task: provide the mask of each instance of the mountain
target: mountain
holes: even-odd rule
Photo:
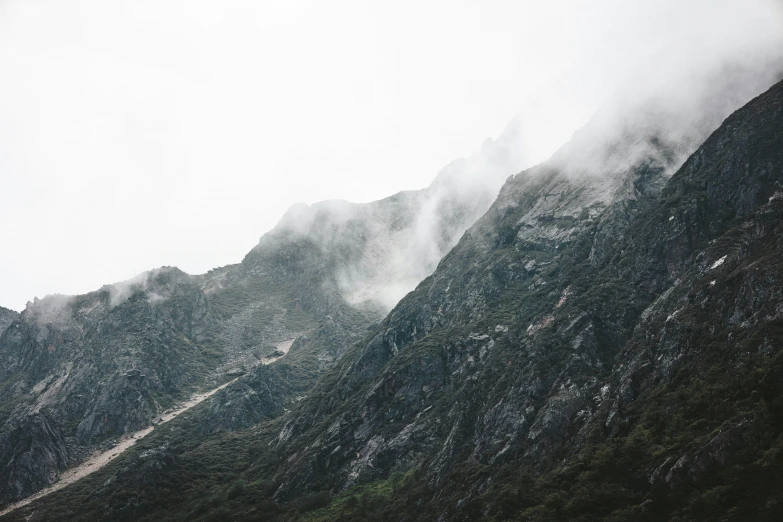
[[[574,481],[562,499],[605,482],[608,488],[562,507],[569,519],[596,511],[605,516],[617,511],[629,517],[667,508],[667,503],[650,493],[651,486],[663,483],[662,497],[681,483],[741,488],[741,482],[724,483],[711,475],[744,451],[757,455],[777,444],[773,412],[761,397],[779,394],[776,372],[781,308],[779,250],[783,160],[783,84],[779,84],[726,121],[670,179],[667,173],[667,154],[654,134],[636,162],[626,163],[628,146],[636,148],[638,135],[619,146],[609,140],[604,165],[630,167],[610,170],[599,179],[563,167],[584,166],[583,160],[563,161],[563,155],[509,180],[491,209],[444,259],[436,271],[394,309],[369,341],[342,359],[322,400],[304,403],[273,441],[283,464],[275,468],[275,499],[284,503],[300,497],[303,489],[332,491],[414,470],[412,484],[402,489],[428,507],[413,519],[529,516],[552,507],[539,504],[509,506],[499,500],[510,485],[499,477],[522,469],[555,482],[568,475]],[[768,516],[778,508],[773,504],[755,513]],[[600,495],[618,497],[606,504]]]
[[[337,299],[328,302],[328,289],[312,292],[314,298],[300,306],[296,298],[297,285],[283,279],[284,268],[270,262],[249,268],[240,265],[202,276],[190,276],[174,268],[163,268],[83,296],[50,296],[32,303],[8,327],[0,338],[0,382],[3,425],[0,434],[0,499],[6,502],[26,496],[57,479],[60,471],[85,459],[93,450],[110,445],[112,439],[148,427],[156,417],[196,391],[211,388],[253,368],[283,342],[300,336],[301,353],[315,350],[309,363],[297,366],[294,355],[286,365],[294,368],[296,376],[287,378],[290,387],[307,389],[305,382],[317,371],[317,356],[330,361],[328,351],[340,348],[317,346],[307,338],[329,312],[344,336],[356,336],[374,320],[373,315],[356,311]],[[276,409],[282,411],[285,395],[276,398]],[[267,273],[252,273],[263,266]]]
[[[428,275],[464,232],[491,204],[505,177],[520,168],[512,131],[496,142],[488,141],[481,152],[447,166],[428,189],[400,193],[379,201],[363,204],[335,201],[293,206],[273,230],[267,233],[239,264],[219,268],[202,275],[189,275],[174,267],[163,267],[81,296],[52,295],[29,303],[21,314],[0,308],[0,467],[0,506],[25,497],[58,480],[62,471],[84,461],[95,450],[110,447],[118,438],[150,426],[158,416],[198,391],[208,390],[247,372],[250,385],[238,384],[228,394],[243,388],[242,396],[203,429],[207,433],[223,429],[238,429],[283,413],[287,405],[308,390],[317,376],[423,278]],[[291,353],[281,359],[277,347],[291,345]],[[276,352],[278,360],[268,369],[259,363],[272,361]],[[269,395],[257,394],[262,387]]]
[[[254,369],[190,415],[153,432],[134,451],[73,486],[8,515],[8,519],[131,520],[473,520],[477,518],[543,520],[691,520],[695,519],[776,520],[783,514],[780,456],[783,451],[783,263],[783,83],[779,83],[729,116],[733,104],[708,95],[690,112],[675,104],[599,115],[547,162],[509,178],[487,212],[462,237],[415,290],[404,297],[379,324],[353,322],[355,335],[335,340],[327,317],[306,336],[338,350],[329,364],[297,391],[284,391],[288,378],[272,379],[284,361]],[[364,298],[347,305],[345,290],[362,277],[334,276],[350,265],[364,277],[378,268],[369,251],[366,221],[388,222],[417,195],[403,193],[375,207],[350,207],[347,219],[318,206],[296,209],[238,266],[206,275],[217,307],[238,317],[252,300],[255,278],[278,285],[290,309],[331,311],[335,301],[357,315]],[[289,397],[276,412],[264,417],[254,397],[274,395]]]
[[[374,308],[385,314],[424,278],[432,273],[440,260],[457,242],[463,233],[489,208],[507,177],[527,166],[524,153],[519,152],[519,125],[510,125],[497,140],[488,140],[480,151],[467,158],[456,160],[441,170],[429,187],[418,191],[405,191],[379,201],[361,204],[338,200],[326,201],[311,205],[299,204],[289,209],[275,229],[261,241],[254,251],[265,247],[267,241],[296,238],[313,242],[322,250],[338,253],[341,257],[332,261],[338,289],[345,300],[352,304]]]

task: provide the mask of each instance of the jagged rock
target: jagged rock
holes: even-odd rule
[[[12,310],[7,309],[3,307],[0,307],[0,335],[19,317],[18,313]]]
[[[56,481],[60,473],[70,462],[68,450],[64,435],[45,413],[38,413],[28,416],[10,430],[0,433],[0,460],[3,464],[2,468],[4,480],[0,486],[0,498],[10,499],[23,498]]]

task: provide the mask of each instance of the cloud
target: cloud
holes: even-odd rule
[[[604,177],[623,172],[645,160],[665,168],[671,175],[730,114],[783,78],[783,32],[778,39],[758,41],[751,49],[727,48],[724,54],[701,52],[691,49],[689,60],[682,56],[672,63],[667,61],[679,52],[674,48],[639,67],[637,78],[626,82],[585,127],[576,133],[572,139],[554,154],[551,164],[573,175]],[[652,75],[643,72],[654,71]]]
[[[134,295],[138,293],[143,293],[150,304],[157,304],[162,302],[170,297],[171,287],[167,282],[171,275],[184,274],[175,268],[169,267],[161,267],[147,271],[127,280],[103,286],[100,290],[108,292],[109,296],[109,307],[113,308],[121,304]]]
[[[729,18],[716,19],[712,26],[669,44],[640,59],[586,125],[556,152],[548,164],[571,175],[589,178],[596,198],[607,198],[618,189],[617,179],[644,161],[661,167],[670,176],[724,119],[783,76],[783,31],[776,31],[782,21],[773,3],[755,2],[743,18],[762,16],[753,31],[727,23]],[[507,126],[497,140],[488,139],[474,155],[454,161],[442,169],[428,188],[368,204],[353,204],[343,201],[294,206],[277,227],[313,238],[325,252],[336,249],[344,254],[335,274],[345,297],[352,303],[368,301],[388,311],[434,269],[470,225],[488,209],[506,178],[545,159],[554,136],[564,141],[571,130],[556,109],[559,102],[570,107],[567,97],[558,99],[568,88],[556,94],[531,100]],[[553,111],[555,126],[547,125],[541,132],[547,136],[536,139],[538,126],[546,119],[547,108]],[[735,11],[726,8],[724,16]]]
[[[33,320],[41,325],[50,324],[56,324],[60,325],[68,323],[72,318],[71,304],[73,301],[73,297],[60,294],[46,295],[43,299],[36,298],[32,301],[28,301],[24,313],[27,318]]]

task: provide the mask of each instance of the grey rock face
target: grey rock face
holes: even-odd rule
[[[22,498],[31,494],[54,481],[58,478],[60,470],[65,468],[69,463],[69,452],[65,437],[59,428],[47,418],[46,414],[38,413],[26,417],[10,431],[0,433],[0,446],[3,450],[3,457],[10,457],[10,462],[4,466],[4,471],[8,473],[0,486],[0,498]]]
[[[6,330],[11,323],[18,318],[19,314],[15,311],[0,307],[0,336]]]
[[[780,265],[766,256],[778,251],[783,195],[783,84],[779,84],[730,118],[680,167],[653,138],[647,150],[657,151],[598,179],[565,170],[559,158],[509,179],[489,212],[470,229],[432,275],[390,313],[370,341],[341,363],[337,383],[317,392],[329,398],[302,404],[282,429],[276,442],[281,458],[279,501],[286,501],[315,481],[328,481],[335,490],[420,463],[435,489],[442,487],[457,463],[473,462],[491,466],[514,458],[540,471],[577,454],[589,435],[616,436],[628,428],[634,401],[645,390],[667,380],[683,362],[702,356],[692,344],[688,325],[697,310],[709,310],[713,330],[760,328],[779,320],[782,305]],[[706,474],[736,450],[737,435],[714,438],[705,448],[669,464],[657,474],[669,483]],[[323,401],[343,403],[324,418]],[[724,278],[731,274],[736,278],[728,290]],[[624,150],[612,143],[609,150]]]

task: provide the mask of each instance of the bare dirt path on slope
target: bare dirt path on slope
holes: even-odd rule
[[[149,427],[123,436],[119,439],[119,443],[110,449],[102,452],[97,452],[90,456],[87,460],[76,466],[68,469],[61,473],[59,480],[50,486],[39,491],[34,494],[8,506],[0,512],[1,517],[40,498],[63,488],[100,469],[131,447],[137,442],[153,431],[155,426]],[[187,401],[166,412],[157,418],[154,424],[159,425],[169,421],[205,400],[238,379],[234,379],[207,392],[194,395]]]
[[[8,506],[0,511],[0,517],[5,515],[36,500],[61,489],[100,469],[154,430],[154,426],[166,423],[181,414],[202,402],[224,388],[235,382],[238,377],[209,391],[191,396],[189,400],[171,409],[167,410],[153,421],[153,426],[123,436],[115,446],[108,450],[95,453],[82,463],[61,473],[59,480],[50,486],[39,491],[34,494]],[[262,359],[261,364],[270,364],[284,356],[289,350],[295,338],[277,343],[275,347],[284,355]]]

